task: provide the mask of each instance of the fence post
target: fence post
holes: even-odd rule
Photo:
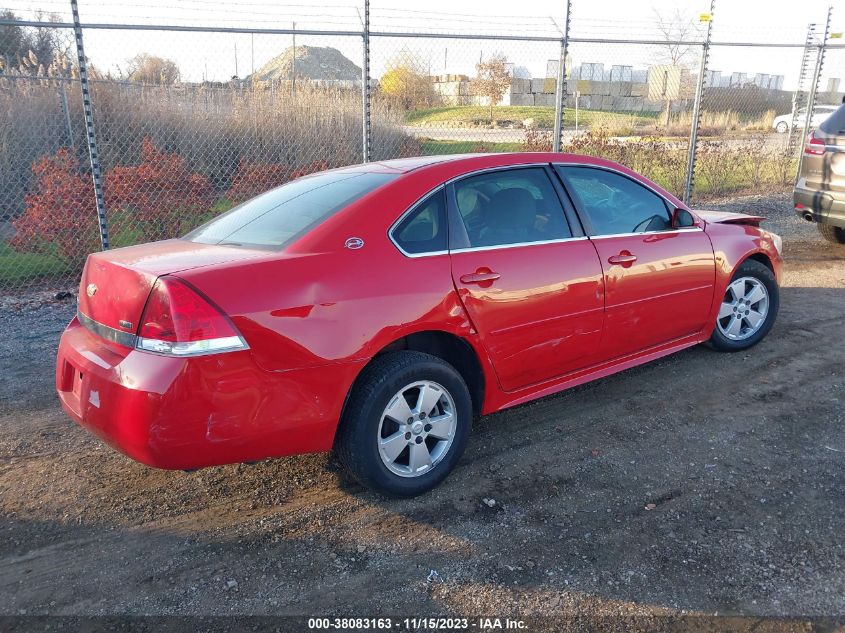
[[[82,99],[86,130],[86,134],[94,189],[101,243],[103,250],[109,250],[109,235],[103,191],[101,168],[98,151],[92,109],[90,87],[88,78],[86,57],[84,51],[82,30],[79,16],[77,0],[70,0],[72,13]]]
[[[786,146],[788,155],[792,156],[795,151],[796,138],[800,138],[800,135],[796,134],[798,125],[798,114],[800,107],[802,90],[805,84],[805,79],[807,72],[811,48],[815,34],[816,26],[815,22],[808,25],[798,80],[792,99],[792,111]]]
[[[715,0],[711,0],[708,25],[705,40],[703,44],[699,73],[694,100],[692,120],[687,163],[685,184],[682,199],[685,204],[689,205],[694,185],[694,175],[698,146],[698,134],[700,123],[702,97],[705,85],[712,29]]]
[[[556,86],[556,101],[555,105],[556,109],[555,116],[554,133],[552,150],[555,152],[561,152],[563,129],[563,120],[565,107],[566,91],[565,83],[566,81],[566,57],[568,49],[568,44],[570,24],[570,16],[571,4],[570,0],[566,0],[566,9],[564,31],[562,34],[560,56],[557,75]]]
[[[807,109],[803,129],[805,135],[809,133],[813,113],[815,106],[816,97],[826,50],[827,41],[829,36],[833,8],[831,5],[828,9],[824,32],[821,42],[818,46],[816,63],[807,103]],[[804,143],[801,142],[798,163],[795,178],[796,183],[800,176],[804,154]]]
[[[362,162],[366,163],[370,161],[371,124],[370,101],[370,24],[369,20],[370,16],[370,4],[369,0],[364,0],[363,33],[362,31],[363,45],[362,82]]]

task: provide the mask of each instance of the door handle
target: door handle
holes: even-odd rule
[[[475,273],[462,275],[459,280],[465,284],[480,284],[489,283],[499,279],[501,275],[495,272],[483,272],[479,271]]]
[[[627,251],[623,251],[616,255],[610,256],[608,259],[608,263],[615,265],[621,265],[624,267],[630,267],[633,263],[637,261],[637,257],[629,252]]]

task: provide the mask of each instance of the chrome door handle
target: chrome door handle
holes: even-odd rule
[[[634,255],[626,251],[624,251],[617,255],[611,256],[608,259],[608,263],[615,265],[629,266],[637,261],[637,257]]]
[[[465,284],[480,284],[492,282],[500,278],[500,274],[493,272],[477,272],[475,273],[462,275],[459,280]]]

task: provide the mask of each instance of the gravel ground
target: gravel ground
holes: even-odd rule
[[[769,337],[749,352],[725,356],[700,347],[477,421],[467,454],[451,477],[434,492],[414,500],[384,500],[347,481],[329,455],[306,456],[185,473],[150,470],[106,448],[63,416],[52,390],[56,338],[74,310],[73,301],[47,301],[51,295],[5,300],[0,310],[0,550],[0,614],[338,614],[532,614],[578,616],[579,622],[598,626],[609,616],[640,616],[644,630],[656,628],[650,616],[685,613],[845,617],[845,486],[845,429],[842,406],[845,288],[845,250],[822,243],[813,227],[793,218],[787,195],[777,194],[700,205],[769,215],[771,228],[785,235],[788,265],[779,320]]]

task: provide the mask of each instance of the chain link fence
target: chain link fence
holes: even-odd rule
[[[449,15],[376,6],[292,7],[271,29],[235,6],[224,27],[204,23],[205,18],[174,14],[165,25],[100,4],[80,7],[89,21],[77,21],[69,2],[50,0],[50,16],[5,11],[0,18],[0,292],[7,295],[35,289],[73,289],[87,253],[100,249],[106,236],[111,248],[176,236],[264,190],[313,171],[370,160],[427,154],[552,150],[598,155],[622,162],[690,201],[736,192],[758,192],[791,186],[802,148],[808,108],[813,128],[826,107],[840,104],[845,86],[845,46],[822,14],[808,29],[768,39],[765,31],[749,33],[734,23],[711,30],[720,15],[645,19],[635,25],[579,19],[575,0],[559,15],[546,17]],[[106,223],[99,222],[95,180],[101,188]],[[85,58],[77,56],[74,26],[84,42]],[[761,72],[751,73],[736,60],[753,60]]]

